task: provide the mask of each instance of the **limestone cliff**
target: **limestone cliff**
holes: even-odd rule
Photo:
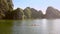
[[[24,13],[27,19],[29,18],[32,19],[42,18],[43,15],[42,11],[37,11],[37,10],[33,8],[28,7],[24,9]]]
[[[31,12],[30,7],[28,7],[23,10],[24,14],[26,17],[26,19],[30,19],[31,17]]]
[[[34,19],[38,18],[42,18],[43,14],[42,11],[37,11],[36,9],[32,8],[31,9],[31,17]]]
[[[6,13],[9,11],[12,11],[13,9],[12,10],[13,6],[12,8],[13,5],[12,0],[0,0],[0,19],[4,19],[6,17]]]
[[[56,9],[52,7],[48,7],[46,11],[45,19],[46,18],[51,19],[56,18],[60,18],[60,11],[59,11]]]
[[[15,19],[23,19],[24,17],[23,16],[24,12],[23,14],[23,9],[19,8],[18,8],[12,12],[13,18],[13,19],[17,20]]]

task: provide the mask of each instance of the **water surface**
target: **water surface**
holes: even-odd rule
[[[60,34],[60,19],[36,19],[34,20],[0,20],[0,34]]]

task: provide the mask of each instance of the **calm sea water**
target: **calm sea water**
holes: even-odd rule
[[[36,19],[34,20],[0,20],[0,34],[60,34],[60,19]]]

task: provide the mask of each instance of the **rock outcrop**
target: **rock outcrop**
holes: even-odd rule
[[[45,18],[52,19],[56,18],[60,18],[60,11],[57,11],[59,10],[52,8],[54,7],[48,7],[46,11]]]
[[[32,19],[37,18],[37,10],[33,8],[31,8],[31,15]]]
[[[8,5],[9,7],[9,11],[12,11],[13,9],[13,4],[12,0],[7,0]]]
[[[6,13],[9,11],[12,11],[13,9],[13,5],[12,0],[0,0],[0,19],[4,19],[6,17]]]
[[[41,18],[42,18],[43,15],[42,11],[37,11],[36,9],[32,8],[31,9],[31,15],[32,19]]]
[[[0,0],[0,19],[4,19],[2,18],[5,17],[5,14],[9,9],[7,2],[7,0]],[[2,14],[3,14],[3,15],[2,16]]]
[[[38,19],[42,18],[43,14],[42,11],[37,11],[37,10],[33,8],[28,7],[24,9],[24,15],[25,15],[27,19],[35,19],[40,18]]]
[[[38,13],[38,18],[42,19],[44,15],[40,9]]]
[[[17,20],[22,19],[24,18],[24,14],[22,9],[18,8],[12,12],[12,15],[13,19]]]
[[[30,7],[28,7],[23,10],[23,11],[26,18],[27,19],[31,19],[31,12]]]

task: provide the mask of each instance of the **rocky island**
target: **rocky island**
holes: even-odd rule
[[[60,18],[60,11],[52,7],[48,7],[46,11],[45,18],[50,19],[55,19]]]

